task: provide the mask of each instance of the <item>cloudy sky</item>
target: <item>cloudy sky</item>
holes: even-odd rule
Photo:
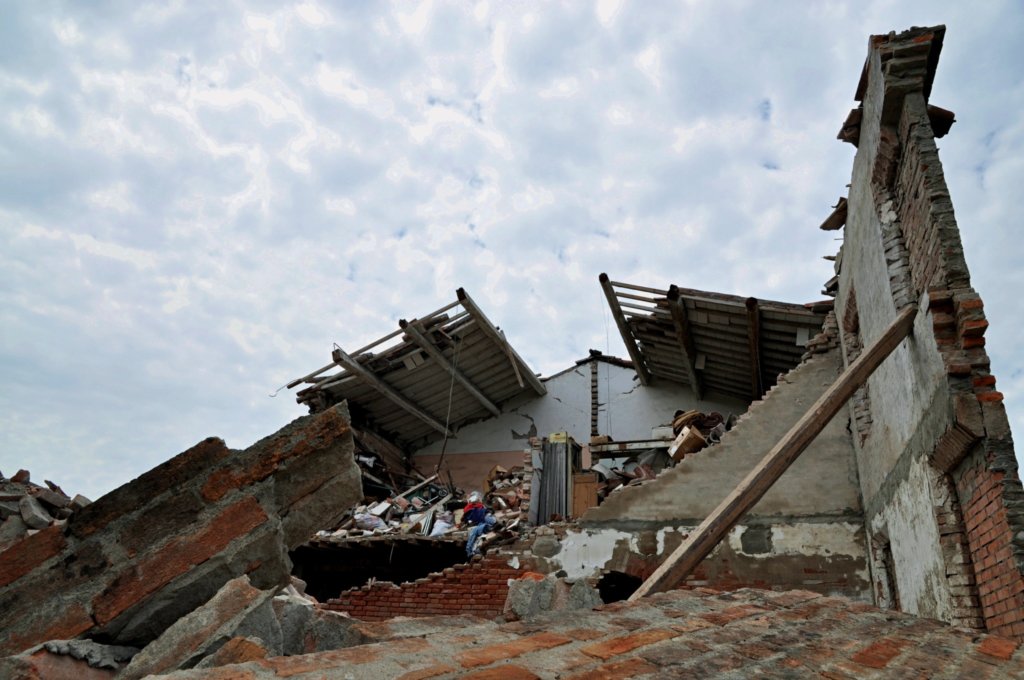
[[[327,362],[332,342],[351,349],[391,331],[399,318],[419,316],[453,300],[464,285],[535,369],[550,375],[594,348],[624,355],[596,280],[599,272],[644,285],[689,287],[799,302],[818,299],[838,242],[816,228],[849,183],[854,148],[834,139],[852,101],[869,34],[943,22],[949,27],[931,101],[956,112],[959,121],[939,144],[974,279],[991,321],[987,344],[1017,432],[1024,433],[1024,312],[1019,217],[1013,205],[1024,181],[1024,13],[1019,2],[494,2],[462,3],[60,2],[3,0],[0,36],[0,471],[8,475],[21,468],[94,498],[211,434],[240,449],[304,412],[289,391],[269,397],[278,386]]]

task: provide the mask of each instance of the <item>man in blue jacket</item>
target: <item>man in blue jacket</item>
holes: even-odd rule
[[[480,554],[476,547],[478,539],[488,528],[493,526],[496,522],[495,518],[481,501],[481,494],[477,491],[473,491],[468,498],[468,502],[463,511],[461,523],[470,527],[466,545],[467,557],[472,558],[473,555]]]

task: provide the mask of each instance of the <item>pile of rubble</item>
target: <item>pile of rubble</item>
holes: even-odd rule
[[[374,503],[363,503],[352,508],[344,519],[332,530],[322,530],[317,533],[318,539],[345,539],[351,536],[365,536],[391,533],[432,535],[438,524],[443,525],[440,534],[452,526],[445,518],[450,504],[459,502],[451,490],[439,483],[436,474],[401,492]]]
[[[599,462],[592,464],[590,469],[599,475],[601,483],[598,489],[598,503],[602,502],[610,494],[627,486],[639,486],[652,480],[665,469],[673,467],[686,457],[720,442],[722,436],[732,427],[736,420],[735,416],[724,417],[721,413],[715,412],[704,413],[696,410],[676,410],[670,425],[655,429],[657,434],[663,435],[664,445],[655,446],[631,453],[620,466],[610,466]],[[591,447],[611,444],[612,440],[606,436],[591,437]]]
[[[29,471],[21,469],[8,480],[0,472],[0,551],[3,551],[26,536],[34,534],[55,524],[63,524],[74,512],[88,506],[91,501],[82,495],[68,496],[60,487],[47,479],[44,487],[31,482]]]

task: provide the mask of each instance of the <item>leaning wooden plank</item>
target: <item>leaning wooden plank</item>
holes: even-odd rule
[[[600,273],[599,281],[605,294],[611,312],[627,350],[633,363],[641,384],[648,385],[651,377],[645,363],[644,358],[627,324],[620,305],[613,288],[613,284],[606,273]],[[661,292],[651,290],[647,292]]]
[[[858,359],[854,361],[768,453],[764,458],[716,508],[702,523],[658,568],[629,599],[634,600],[675,587],[708,555],[746,512],[755,505],[781,476],[889,354],[911,333],[917,309],[914,305],[903,310],[881,336]]]
[[[434,428],[450,437],[454,436],[445,426],[410,401],[394,388],[386,383],[359,363],[352,357],[339,348],[333,350],[332,356],[336,363],[343,367],[406,411]]]

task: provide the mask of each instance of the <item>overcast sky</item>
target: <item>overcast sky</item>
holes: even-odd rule
[[[945,22],[948,28],[931,102],[956,111],[958,122],[939,144],[975,286],[986,301],[992,363],[1019,437],[1024,430],[1024,312],[1018,199],[1024,180],[1024,13],[1019,2],[743,2],[401,3],[61,2],[1,0],[0,38],[0,471],[9,476],[20,468],[94,498],[210,435],[240,449],[304,413],[289,390],[268,397],[279,386],[328,362],[333,341],[351,350],[395,329],[397,319],[420,316],[453,300],[463,285],[536,371],[556,373],[593,348],[625,355],[597,282],[598,273],[654,287],[680,286],[797,302],[821,299],[838,236],[816,229],[849,182],[854,148],[834,139],[850,107],[871,34]]]

